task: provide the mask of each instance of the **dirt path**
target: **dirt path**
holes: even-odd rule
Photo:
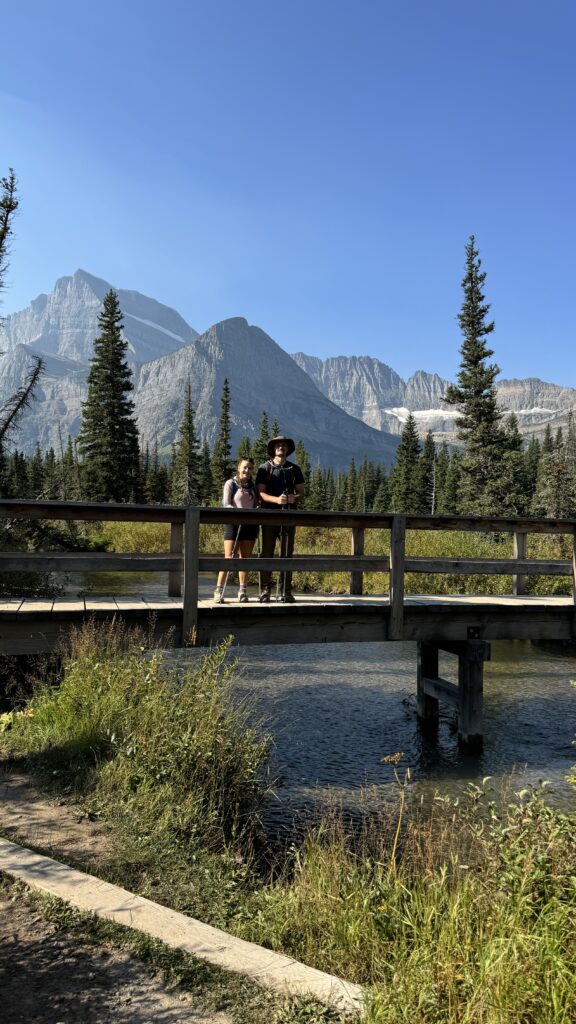
[[[73,861],[89,870],[97,868],[107,856],[107,845],[105,833],[100,823],[93,821],[76,805],[57,797],[51,797],[40,791],[31,778],[20,772],[10,772],[8,766],[0,765],[0,830],[7,838],[40,847],[48,854],[67,863]]]
[[[125,1022],[132,1024],[182,1024],[231,1024],[230,1018],[220,1014],[207,1016],[194,1010],[190,996],[175,989],[169,990],[123,953],[80,945],[21,902],[0,900],[0,984],[3,1024],[59,1024],[109,1024]]]
[[[191,1024],[231,1024],[231,1018],[221,1014],[205,1014],[195,1010],[188,994],[162,984],[126,954],[113,949],[84,946],[20,900],[11,900],[0,894],[0,1016],[3,1024],[109,1024],[127,1022],[134,1024],[178,1024],[185,1021]],[[28,776],[21,773],[10,774],[0,765],[0,832],[15,841],[39,847],[61,861],[72,862],[91,871],[106,859],[107,843],[103,828],[74,805],[42,793]]]

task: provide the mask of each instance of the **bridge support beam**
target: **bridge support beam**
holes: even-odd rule
[[[443,641],[439,643],[418,642],[417,696],[417,714],[422,727],[428,733],[436,731],[438,723],[438,705],[441,700],[456,708],[458,713],[458,743],[461,750],[472,753],[480,753],[483,748],[483,668],[485,660],[490,660],[490,644],[480,640],[471,640],[466,642],[451,643]],[[441,678],[438,673],[439,648],[458,657],[458,685]]]

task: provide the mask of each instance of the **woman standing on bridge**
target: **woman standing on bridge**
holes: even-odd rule
[[[259,507],[259,496],[253,478],[254,461],[250,457],[238,460],[235,476],[225,482],[223,492],[223,507],[228,508],[253,509]],[[242,558],[248,558],[252,553],[258,532],[258,526],[238,526],[234,524],[227,524],[224,529],[224,553],[226,558],[233,558],[237,554]],[[224,592],[229,573],[221,571],[218,576],[217,584],[214,594],[214,603],[224,602]],[[238,601],[244,603],[248,601],[246,572],[239,571],[239,582]]]

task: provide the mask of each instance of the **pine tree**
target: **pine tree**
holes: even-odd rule
[[[44,480],[43,461],[42,454],[39,442],[37,442],[35,448],[34,454],[31,459],[27,460],[26,468],[28,481],[27,491],[32,497],[39,498],[43,495]]]
[[[418,495],[418,466],[420,455],[420,444],[415,419],[410,412],[401,434],[401,439],[396,454],[396,461],[392,475],[391,484],[393,508],[395,513],[409,513],[417,511]]]
[[[248,435],[242,437],[238,445],[236,454],[237,460],[250,458],[252,454],[252,441]]]
[[[233,463],[231,459],[231,447],[230,394],[229,381],[225,379],[223,385],[221,400],[221,411],[220,415],[218,433],[212,455],[212,461],[211,465],[213,482],[213,493],[215,498],[220,498],[225,481],[231,477],[233,472]]]
[[[366,456],[358,472],[358,484],[363,493],[365,509],[371,510],[376,492],[377,488],[375,481],[375,468],[373,463]]]
[[[326,503],[326,510],[331,511],[335,511],[337,507],[337,495],[336,484],[333,471],[331,467],[328,467],[324,472],[325,499]]]
[[[435,491],[436,451],[432,431],[428,431],[424,443],[422,453],[419,460],[417,474],[415,511],[425,514],[434,514],[436,499]]]
[[[209,445],[207,439],[205,439],[202,446],[200,454],[199,473],[199,501],[200,505],[209,506],[213,491],[213,484],[211,462],[211,455]]]
[[[494,322],[487,322],[486,317],[490,307],[485,303],[482,289],[486,274],[480,270],[481,264],[473,235],[466,246],[466,272],[462,282],[464,297],[458,319],[464,339],[460,351],[462,356],[457,385],[450,384],[443,399],[449,404],[459,406],[460,414],[456,421],[459,437],[464,443],[464,453],[461,463],[460,499],[463,512],[478,514],[493,514],[499,511],[498,485],[502,469],[502,458],[505,447],[495,383],[499,370],[498,365],[486,363],[493,353],[484,340],[494,329]]]
[[[533,437],[530,442],[525,452],[524,459],[525,466],[524,473],[526,482],[527,506],[530,509],[535,492],[538,469],[542,449],[538,438]]]
[[[576,516],[576,427],[572,410],[569,411],[565,444],[566,478],[567,476],[567,515],[572,518]]]
[[[0,497],[7,498],[11,497],[9,479],[10,481],[8,460],[2,444],[0,441]]]
[[[354,457],[352,458],[349,467],[345,481],[343,499],[343,509],[346,513],[355,511],[358,498],[358,483]]]
[[[71,436],[68,434],[66,449],[64,447],[60,425],[58,430],[59,438],[59,443],[60,457],[57,462],[58,488],[58,494],[62,500],[78,500],[80,496],[80,492],[76,485],[77,479],[74,452]]]
[[[51,446],[45,455],[43,465],[43,497],[47,500],[55,500],[62,496],[60,492],[60,475],[54,450]]]
[[[123,320],[117,294],[111,289],[104,298],[103,309],[98,318],[101,333],[94,341],[94,352],[88,376],[88,395],[82,407],[82,420],[78,441],[78,449],[82,456],[82,481],[84,493],[88,500],[125,502],[133,500],[139,486],[139,458],[138,433],[134,415],[134,405],[129,396],[133,388],[131,371],[126,361],[127,344],[122,335]]]
[[[267,451],[267,446],[271,436],[267,412],[263,411],[261,418],[258,435],[252,446],[252,455],[254,459],[256,469],[267,460],[268,456]]]
[[[281,431],[279,423],[276,417],[275,417],[271,424],[270,431],[270,437],[276,437],[281,436]]]
[[[175,504],[194,505],[199,504],[199,476],[200,464],[197,438],[195,433],[192,403],[191,384],[188,380],[186,388],[183,414],[175,447],[171,484],[171,499]]]
[[[301,469],[304,479],[306,491],[308,490],[311,472],[311,466],[309,456],[303,441],[298,439],[295,444],[295,450],[294,455],[290,457]]]
[[[495,484],[494,493],[498,498],[498,509],[502,515],[525,515],[529,507],[529,500],[526,475],[526,464],[523,452],[523,440],[518,428],[518,421],[515,414],[511,413],[506,419],[503,432],[504,443],[501,462],[501,473]]]
[[[318,463],[311,473],[310,480],[309,491],[307,495],[307,508],[311,510],[320,511],[327,511],[328,507],[324,472]]]
[[[551,431],[547,429],[542,448],[542,452],[538,469],[535,492],[530,508],[532,515],[556,518],[570,517],[572,505],[571,483],[568,472],[567,449],[562,432],[556,434],[556,439],[552,439]]]
[[[460,489],[461,467],[461,457],[459,453],[455,452],[451,456],[446,474],[443,488],[438,493],[436,512],[440,515],[457,515],[460,511]]]
[[[383,479],[380,483],[373,499],[371,511],[378,514],[385,514],[390,512],[391,508],[391,497],[390,488],[387,480]]]
[[[435,473],[434,484],[434,495],[433,514],[437,514],[441,500],[441,496],[444,490],[450,461],[450,455],[448,445],[444,440],[440,446],[436,453]]]

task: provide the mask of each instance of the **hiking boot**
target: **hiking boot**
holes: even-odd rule
[[[249,599],[248,598],[247,592],[245,588],[240,588],[238,592],[238,603],[247,603]]]
[[[287,592],[283,595],[282,599],[283,603],[295,603],[296,601],[295,597],[294,596],[291,592]]]
[[[259,598],[260,603],[270,603],[270,591],[262,591]]]
[[[213,601],[215,604],[224,603],[224,596],[222,588],[217,588],[214,592]]]

